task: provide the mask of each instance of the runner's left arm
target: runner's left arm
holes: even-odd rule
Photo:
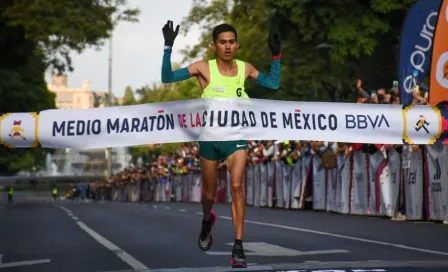
[[[255,69],[252,65],[249,65],[249,78],[256,80],[256,83],[262,86],[272,89],[277,89],[280,87],[281,71],[281,65],[280,61],[281,57],[281,43],[278,35],[274,34],[270,34],[269,37],[268,42],[272,55],[270,70],[269,75]]]
[[[180,26],[178,25],[174,32],[173,25],[173,21],[168,21],[162,29],[165,41],[165,45],[163,57],[161,76],[162,83],[171,83],[188,79],[190,75],[188,68],[183,68],[172,71],[171,60],[172,46],[173,48],[175,38],[178,34]]]

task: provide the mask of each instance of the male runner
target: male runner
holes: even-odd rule
[[[269,75],[260,72],[250,64],[234,58],[239,45],[237,41],[237,32],[231,25],[223,24],[216,26],[213,31],[213,41],[211,45],[216,54],[216,59],[196,62],[187,67],[172,71],[170,58],[174,41],[179,31],[179,24],[174,31],[172,21],[168,21],[162,29],[165,41],[161,78],[163,83],[170,83],[185,80],[191,77],[196,77],[201,87],[203,98],[220,97],[234,98],[238,97],[249,98],[245,91],[244,84],[246,79],[256,80],[257,83],[271,89],[278,89],[280,82],[280,70],[281,44],[277,35],[269,35],[268,44],[272,53],[271,70]],[[210,230],[218,218],[212,210],[215,198],[217,182],[217,166],[220,161],[225,161],[231,177],[232,211],[232,216],[235,233],[235,240],[231,258],[232,267],[246,268],[247,265],[242,243],[245,212],[245,198],[243,192],[243,177],[245,169],[248,144],[244,139],[239,141],[227,141],[199,142],[200,160],[204,190],[202,204],[203,214],[202,227],[198,242],[200,248],[205,251],[211,247],[213,240]]]

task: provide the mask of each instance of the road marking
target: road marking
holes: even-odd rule
[[[197,212],[194,214],[199,215],[203,215],[203,212]]]
[[[245,223],[247,223],[265,226],[273,227],[290,230],[302,232],[322,235],[339,238],[350,240],[375,244],[394,247],[402,249],[406,249],[416,251],[422,252],[439,255],[448,256],[448,252],[445,252],[413,247],[400,244],[396,244],[385,242],[355,237],[325,232],[293,227],[276,224],[260,222],[257,221],[245,220]],[[232,220],[232,218],[227,216],[219,216],[219,218],[225,219]]]
[[[70,217],[74,220],[79,221],[79,218],[76,216],[75,216]]]
[[[159,207],[157,205],[153,205],[153,208],[157,209]]]
[[[72,213],[71,212],[69,209],[62,206],[59,206],[59,207],[68,213]]]
[[[118,257],[131,266],[134,270],[139,270],[137,269],[143,270],[143,269],[147,270],[150,269],[130,255],[108,240],[106,239],[96,232],[88,227],[87,225],[82,222],[78,221],[77,223],[79,227],[85,231],[91,236],[98,242],[107,248],[115,253]]]
[[[3,254],[0,254],[0,263],[1,265],[2,261]]]
[[[24,261],[5,263],[1,263],[0,265],[0,269],[5,268],[15,267],[22,266],[26,266],[40,264],[52,262],[48,259],[42,259],[40,260]]]
[[[184,209],[179,209],[179,212],[186,212],[186,210]]]
[[[278,257],[283,256],[298,256],[313,255],[326,254],[345,253],[349,253],[349,251],[340,249],[330,250],[305,251],[300,251],[293,249],[283,247],[276,245],[263,242],[244,242],[244,247],[246,255],[255,256],[268,256],[272,257],[274,256]],[[206,254],[216,256],[228,256],[230,252],[205,252]],[[233,246],[233,243],[228,243],[225,245]]]
[[[170,210],[172,208],[170,207],[164,207],[165,210]]]

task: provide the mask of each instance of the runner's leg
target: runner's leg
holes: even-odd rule
[[[245,214],[245,198],[243,188],[243,182],[242,180],[246,166],[247,154],[246,150],[237,150],[228,158],[227,163],[227,167],[229,170],[231,178],[230,179],[231,187],[230,189],[232,197],[232,216],[235,232],[235,237],[238,241],[243,239],[244,220]]]
[[[217,184],[216,183],[217,175],[217,171],[218,161],[209,160],[202,157],[200,159],[201,172],[204,189],[204,192],[202,202],[203,216],[205,221],[208,221],[210,218],[212,208],[215,200]]]
[[[247,155],[247,150],[238,150],[228,157],[227,164],[230,173],[232,201],[232,216],[235,233],[235,240],[232,252],[231,262],[232,268],[246,268],[247,266],[246,258],[242,244],[244,227],[245,207],[245,198],[243,188],[243,177],[246,165]]]
[[[216,190],[217,184],[216,185],[217,169],[218,161],[211,159],[207,159],[201,155],[200,159],[201,169],[201,173],[203,182],[204,190],[202,199],[203,217],[201,231],[200,236],[199,234],[198,244],[201,250],[205,251],[209,250],[213,243],[213,238],[211,230],[216,221],[216,216],[212,213],[212,209],[214,202],[216,194]],[[203,145],[201,146],[207,146],[207,144]],[[202,149],[206,151],[206,148]]]

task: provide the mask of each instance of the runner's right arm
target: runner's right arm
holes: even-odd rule
[[[200,62],[194,63],[187,67],[181,68],[174,71],[172,70],[171,61],[171,56],[173,44],[175,39],[178,34],[180,25],[179,24],[174,32],[172,21],[168,21],[162,29],[165,41],[165,45],[163,57],[161,76],[162,83],[171,83],[181,81],[197,75],[199,74],[199,68]]]

